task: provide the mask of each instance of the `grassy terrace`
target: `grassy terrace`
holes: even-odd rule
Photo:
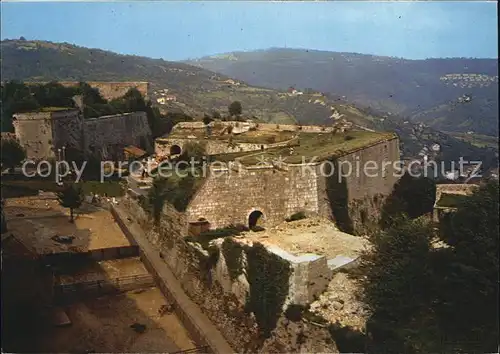
[[[227,162],[238,158],[243,165],[253,165],[258,163],[263,158],[267,160],[275,159],[281,156],[286,163],[302,163],[304,156],[306,161],[310,161],[313,157],[317,157],[315,161],[320,161],[332,157],[339,157],[368,145],[394,138],[395,134],[391,133],[360,131],[349,131],[351,132],[338,134],[326,133],[301,133],[299,136],[299,145],[294,146],[292,155],[289,147],[277,148],[269,149],[262,152],[248,152],[218,155],[213,158],[217,161]]]
[[[278,132],[262,131],[256,130],[254,131],[250,131],[240,134],[232,135],[232,141],[236,143],[244,143],[267,144],[278,143],[292,139],[295,135],[295,133],[286,131]],[[229,141],[230,135],[218,135],[218,129],[216,127],[212,129],[212,135],[206,139],[206,129],[183,129],[174,131],[167,137],[162,140],[168,141],[170,139],[186,139],[191,136],[193,136],[198,139],[224,141]],[[156,139],[160,143],[162,139]]]
[[[443,193],[437,204],[438,207],[449,208],[454,208],[458,207],[461,203],[469,197],[470,196],[464,195],[460,195]]]
[[[41,107],[41,108],[31,111],[27,112],[29,113],[33,113],[50,112],[56,112],[69,110],[76,109],[72,107]]]

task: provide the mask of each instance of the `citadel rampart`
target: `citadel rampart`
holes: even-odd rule
[[[83,126],[83,119],[79,111],[74,109],[61,109],[54,111],[47,111],[23,113],[14,115],[13,123],[18,141],[26,149],[27,157],[33,159],[52,158],[56,157],[56,150],[65,146],[70,147],[81,148],[83,140],[82,132]]]
[[[293,138],[286,141],[271,144],[267,143],[259,143],[237,142],[229,143],[226,141],[206,140],[201,143],[204,147],[207,155],[214,155],[238,152],[247,152],[263,150],[271,148],[293,145],[294,140]],[[193,138],[187,138],[183,139],[175,138],[171,139],[167,138],[157,138],[155,141],[155,154],[158,156],[167,156],[172,154],[175,149],[179,149],[183,151],[185,145],[193,142],[200,143],[199,139]]]
[[[31,159],[40,159],[57,158],[57,149],[71,148],[88,153],[95,153],[104,158],[121,158],[123,154],[123,148],[128,145],[142,146],[150,152],[152,148],[151,133],[145,112],[134,112],[85,120],[78,109],[53,109],[49,111],[32,112],[15,114],[13,123],[15,128],[16,137],[22,146],[26,148],[27,157]]]
[[[266,352],[274,352],[280,349],[286,352],[295,352],[303,345],[308,352],[329,352],[336,346],[330,342],[325,342],[325,338],[330,338],[328,332],[321,328],[310,328],[307,324],[297,323],[290,323],[280,330],[287,334],[286,338],[272,337],[265,342],[260,338],[257,323],[254,315],[250,315],[244,310],[251,287],[248,280],[248,275],[244,272],[236,279],[231,279],[221,240],[214,241],[218,256],[214,262],[208,252],[195,242],[186,242],[186,214],[175,211],[170,205],[165,204],[162,215],[158,223],[154,223],[133,197],[126,196],[117,208],[127,212],[122,216],[124,225],[138,223],[145,232],[149,241],[159,252],[162,258],[172,271],[186,293],[203,311],[224,336],[235,352],[258,352],[262,349]],[[322,291],[332,273],[327,267],[325,257],[295,257],[276,247],[267,247],[268,252],[274,253],[285,262],[289,262],[292,270],[286,286],[289,290],[283,308],[292,303],[306,303]],[[307,331],[315,339],[305,344],[298,341],[296,337],[302,331]],[[246,255],[241,261],[245,263]],[[126,222],[127,215],[131,218]],[[313,287],[312,282],[318,283]]]
[[[131,88],[136,88],[146,99],[150,97],[150,93],[149,82],[112,82],[90,81],[86,81],[90,86],[99,90],[103,98],[110,100],[121,97]],[[59,81],[57,82],[66,87],[72,87],[76,86],[80,83],[76,81]],[[38,85],[39,84],[46,84],[49,82],[26,82],[26,84]]]
[[[84,120],[85,132],[85,150],[96,153],[104,158],[108,158],[113,157],[118,158],[122,158],[124,147],[130,145],[138,146],[146,150],[151,151],[152,147],[151,138],[151,133],[145,112],[134,112],[117,115],[105,116],[97,118]]]
[[[198,191],[187,207],[186,213],[190,222],[194,222],[201,218],[208,220],[211,228],[225,227],[231,224],[242,224],[248,226],[250,214],[255,211],[262,212],[266,224],[272,225],[280,222],[298,211],[305,211],[315,213],[330,219],[334,219],[345,232],[354,233],[364,233],[377,222],[384,199],[389,195],[398,179],[394,164],[399,158],[399,143],[397,138],[375,143],[326,162],[296,165],[284,164],[280,167],[266,166],[242,166],[236,163],[234,168],[224,168],[211,171],[203,185]],[[370,175],[364,174],[363,167],[370,161],[377,164],[378,170],[370,170]],[[332,165],[336,166],[335,171],[328,169]],[[352,168],[351,172],[347,171],[348,165]],[[343,171],[339,178],[339,169]]]
[[[286,170],[278,170],[272,167],[255,167],[241,168],[237,171],[229,169],[218,170],[210,173],[204,184],[189,204],[186,212],[190,221],[195,221],[202,217],[208,220],[211,228],[225,227],[231,224],[237,224],[248,225],[248,219],[250,214],[255,211],[263,213],[266,224],[277,224],[294,213],[303,210],[318,212],[318,179],[317,168],[313,167],[312,172],[294,166]]]

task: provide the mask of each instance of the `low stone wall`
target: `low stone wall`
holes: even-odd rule
[[[478,187],[478,185],[472,184],[437,184],[436,187],[436,203],[440,200],[441,196],[443,193],[450,194],[465,195],[469,195],[473,193]]]
[[[286,141],[275,143],[258,143],[236,142],[230,143],[225,140],[208,140],[192,138],[180,139],[169,139],[168,137],[164,137],[155,140],[155,154],[158,156],[170,156],[172,146],[178,146],[182,151],[185,145],[192,142],[201,144],[205,147],[206,155],[213,155],[240,152],[260,151],[260,150],[287,146],[292,144],[297,138],[293,138]]]
[[[227,121],[218,121],[211,124],[216,124],[222,127],[226,127],[230,126],[234,127],[238,126],[238,128],[245,127],[247,130],[253,128],[264,131],[287,131],[298,132],[298,131],[314,133],[328,132],[332,132],[334,128],[327,126],[303,125],[279,124],[263,123],[249,122]],[[197,121],[195,122],[181,122],[177,124],[174,128],[174,130],[191,129],[203,129],[206,125],[201,121]]]
[[[139,255],[139,250],[137,246],[131,245],[133,246],[123,246],[115,247],[100,249],[92,250],[88,252],[90,258],[96,261],[110,260],[117,259],[135,257]]]

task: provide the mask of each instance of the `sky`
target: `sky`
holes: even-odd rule
[[[1,4],[1,39],[14,39],[22,36],[29,40],[47,40],[55,42],[66,42],[82,46],[169,60],[182,60],[235,51],[245,51],[275,47],[302,48],[342,52],[350,52],[417,59],[444,57],[467,57],[498,58],[497,2],[465,1],[454,2],[423,1],[401,2],[337,1],[319,2],[205,1],[66,2],[2,2]]]

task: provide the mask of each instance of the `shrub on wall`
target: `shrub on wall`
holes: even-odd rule
[[[189,172],[184,176],[173,175],[167,178],[155,178],[153,185],[149,192],[148,197],[149,204],[153,206],[153,216],[157,222],[159,219],[165,202],[167,202],[174,206],[177,211],[184,212],[191,199],[204,179],[196,176],[191,172]]]
[[[285,220],[288,222],[299,220],[307,218],[305,212],[301,211],[293,214],[288,218]]]
[[[261,334],[264,338],[268,338],[276,326],[278,320],[282,312],[283,305],[289,291],[289,279],[291,272],[289,263],[278,256],[267,251],[265,247],[261,244],[254,244],[253,247],[246,248],[247,260],[247,274],[250,287],[250,293],[247,299],[246,310],[254,313]]]
[[[228,270],[231,281],[233,281],[237,279],[239,275],[243,273],[243,267],[242,263],[243,255],[243,248],[240,244],[230,237],[227,237],[222,244],[222,250],[224,257]]]

